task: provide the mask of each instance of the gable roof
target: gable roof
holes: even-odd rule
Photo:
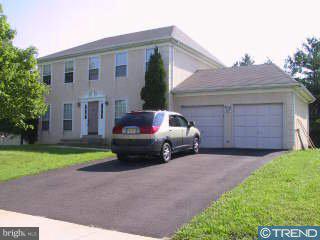
[[[303,85],[299,83],[282,70],[279,67],[272,63],[272,64],[251,65],[249,66],[232,67],[213,69],[198,70],[172,90],[173,93],[187,93],[206,92],[222,90],[251,89],[257,88],[278,87],[284,87],[295,86],[301,89],[308,97],[310,101],[314,101],[314,97]]]
[[[130,45],[136,45],[138,46],[148,44],[154,44],[163,41],[173,40],[194,50],[201,54],[205,57],[213,61],[222,66],[224,66],[219,60],[184,33],[180,29],[175,26],[169,26],[160,28],[148,30],[137,32],[121,35],[105,38],[92,42],[84,44],[68,49],[61,51],[45,56],[38,58],[39,62],[51,61],[52,60],[92,53],[99,52],[103,50],[113,50],[126,47]]]

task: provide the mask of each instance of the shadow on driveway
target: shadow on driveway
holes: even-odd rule
[[[211,154],[222,155],[239,156],[258,157],[266,156],[267,155],[274,152],[284,151],[282,150],[275,150],[257,149],[232,149],[234,148],[228,149],[212,149],[208,148],[206,149],[201,149],[200,154]]]
[[[117,159],[112,160],[98,163],[84,167],[78,169],[78,171],[94,172],[121,172],[126,171],[135,170],[148,167],[155,165],[161,164],[160,160],[157,157],[149,158],[141,156],[142,157],[137,157],[131,158],[126,162],[122,162]],[[171,162],[179,159],[183,160],[182,158],[186,156],[197,158],[202,156],[200,155],[212,155],[239,156],[258,157],[262,157],[276,151],[274,150],[263,150],[241,149],[201,149],[201,151],[198,155],[193,155],[188,152],[183,152],[174,154]]]
[[[131,159],[126,162],[122,162],[117,159],[96,164],[87,166],[82,168],[79,168],[78,171],[97,172],[120,172],[134,170],[149,167],[153,165],[160,164],[158,163],[160,162],[155,159],[138,158],[134,159]]]

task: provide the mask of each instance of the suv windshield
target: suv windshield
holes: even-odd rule
[[[128,113],[123,116],[119,121],[117,124],[119,126],[139,126],[137,127],[146,126],[160,126],[163,120],[164,114],[165,113],[158,113],[154,118],[155,113],[153,112],[134,112],[132,113]]]

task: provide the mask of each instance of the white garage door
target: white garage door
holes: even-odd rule
[[[182,114],[186,117],[188,121],[195,121],[196,127],[200,130],[201,134],[201,147],[208,148],[223,148],[224,131],[223,116],[224,110],[223,106],[197,106],[193,107],[181,107]]]
[[[282,104],[260,104],[258,105],[234,105],[233,126],[234,140],[234,144],[236,148],[250,148],[273,149],[282,149],[283,115],[283,109]]]

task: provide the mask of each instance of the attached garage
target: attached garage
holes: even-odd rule
[[[195,106],[183,107],[182,105],[181,112],[187,119],[191,119],[197,123],[197,128],[201,131],[202,135],[201,137],[202,147],[209,148],[223,148],[223,143],[224,131],[223,133],[224,125],[223,117],[224,115],[224,106]]]
[[[194,121],[201,132],[201,146],[207,148],[236,148],[271,149],[299,149],[308,147],[307,137],[303,135],[303,128],[308,131],[309,127],[308,104],[312,103],[315,99],[312,95],[304,86],[297,82],[273,64],[264,64],[251,66],[201,70],[196,72],[172,90],[173,96],[174,110],[183,114],[189,121]],[[302,125],[297,123],[302,121]]]

